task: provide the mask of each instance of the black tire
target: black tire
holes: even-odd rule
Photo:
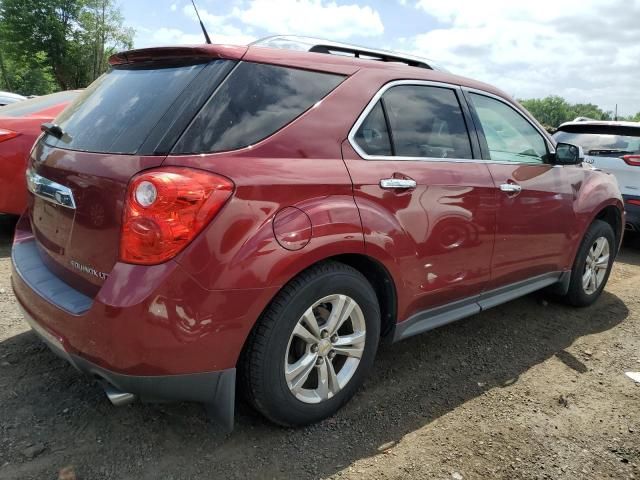
[[[245,397],[254,408],[274,423],[285,426],[301,426],[319,421],[335,413],[356,393],[373,364],[380,336],[380,311],[375,291],[363,275],[353,268],[339,262],[327,261],[310,268],[291,281],[282,289],[263,314],[250,334],[240,362],[240,388]],[[339,392],[332,397],[319,403],[312,404],[301,401],[290,390],[284,375],[285,360],[288,350],[289,340],[294,328],[305,311],[317,301],[333,294],[347,295],[357,302],[364,316],[366,327],[364,351],[353,376]]]
[[[586,232],[575,259],[571,275],[568,291],[564,298],[565,302],[573,306],[582,307],[588,306],[594,303],[600,296],[608,280],[617,248],[615,237],[612,227],[607,223],[601,220],[595,220]],[[585,269],[589,252],[596,240],[602,236],[608,241],[609,247],[609,259],[603,280],[594,292],[588,293],[584,288],[582,279],[585,273]]]

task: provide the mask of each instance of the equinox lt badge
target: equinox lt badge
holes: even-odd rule
[[[80,271],[91,275],[102,280],[106,280],[109,274],[97,271],[96,269],[90,266],[81,264],[74,260],[70,260],[70,263],[73,268]]]

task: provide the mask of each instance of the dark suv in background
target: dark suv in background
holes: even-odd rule
[[[27,320],[50,347],[79,369],[102,381],[112,401],[176,399],[201,402],[229,428],[232,424],[236,377],[250,403],[268,418],[282,425],[302,425],[329,416],[351,398],[372,366],[380,338],[398,341],[548,286],[576,307],[593,303],[603,290],[620,243],[624,224],[623,202],[613,177],[582,164],[578,147],[555,143],[523,108],[494,87],[434,69],[427,60],[329,42],[286,38],[240,47],[213,45],[132,50],[111,57],[111,69],[85,91],[46,130],[32,151],[28,169],[29,208],[18,224],[13,250],[13,288]]]

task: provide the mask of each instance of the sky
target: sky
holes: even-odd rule
[[[295,0],[196,0],[203,20],[214,43],[244,44],[269,35],[292,34],[313,36],[378,48],[390,49],[430,58],[454,73],[490,83],[519,99],[559,95],[572,102],[594,103],[604,109],[613,111],[617,102],[619,115],[635,114],[640,108],[640,0]],[[136,29],[135,47],[199,43],[204,40],[189,0],[121,0],[121,9],[127,25]]]

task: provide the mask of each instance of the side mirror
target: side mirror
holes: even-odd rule
[[[561,142],[556,144],[555,163],[559,165],[576,165],[581,164],[584,160],[584,155],[582,147],[566,143]]]

